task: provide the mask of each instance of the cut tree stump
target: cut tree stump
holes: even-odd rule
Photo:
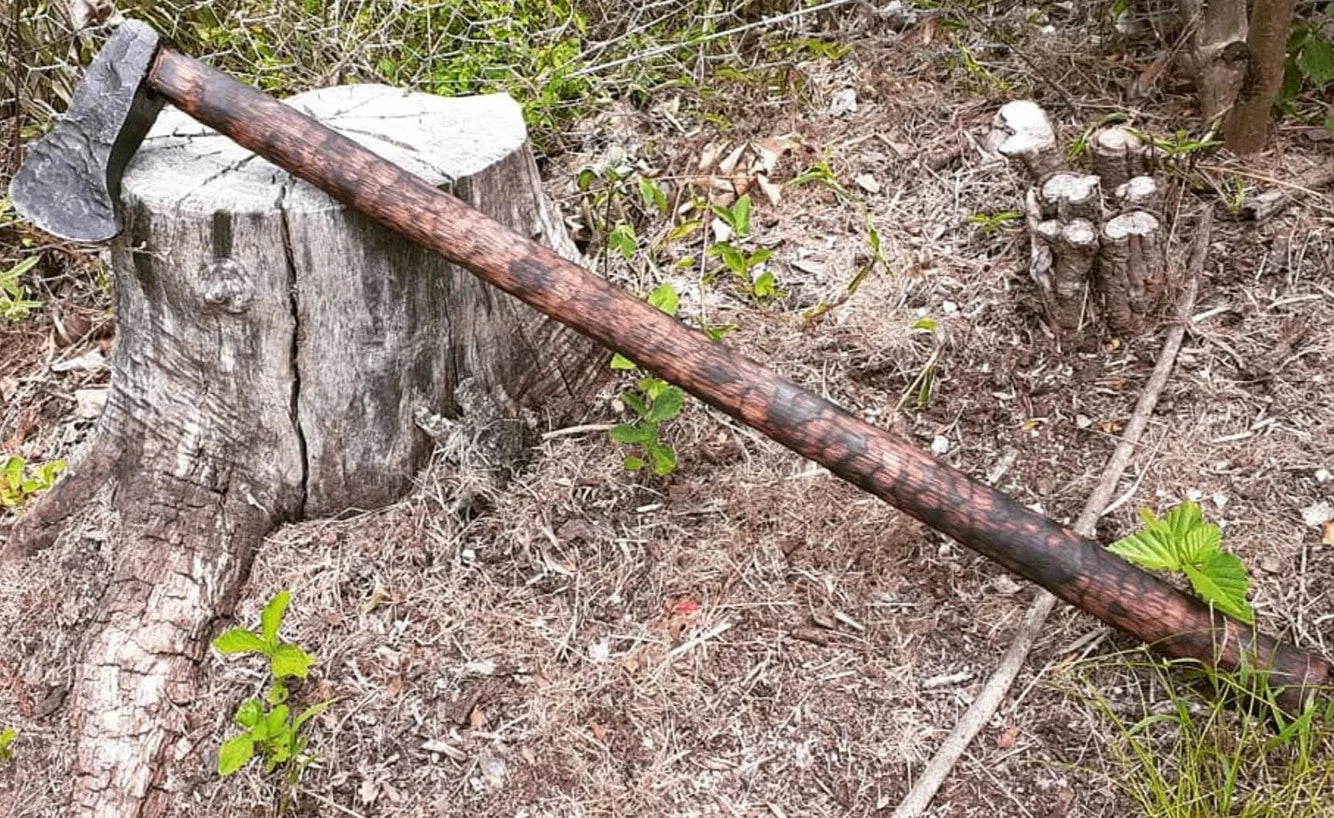
[[[1010,160],[1020,162],[1032,178],[1036,180],[1058,169],[1060,162],[1060,154],[1056,145],[1054,130],[1045,112],[1034,102],[1027,100],[1018,100],[1003,105],[995,116],[988,140],[996,151]]]
[[[1093,172],[1100,177],[1103,191],[1114,191],[1132,178],[1151,175],[1154,168],[1154,154],[1153,147],[1127,128],[1114,126],[1100,129],[1089,139],[1089,154]]]
[[[1145,211],[1132,211],[1111,219],[1104,225],[1099,277],[1104,313],[1111,328],[1120,333],[1135,334],[1142,330],[1146,317],[1158,307],[1167,282],[1166,265],[1161,225],[1157,217]]]
[[[540,408],[557,419],[598,386],[608,354],[585,338],[354,212],[169,107],[127,170],[122,193],[128,228],[112,249],[118,320],[109,399],[91,448],[10,533],[10,554],[48,543],[64,518],[107,482],[116,486],[113,567],[97,621],[92,623],[69,703],[78,746],[68,814],[110,816],[159,815],[175,797],[169,766],[174,753],[186,751],[180,706],[192,700],[199,666],[218,619],[229,615],[262,537],[283,522],[388,504],[403,495],[432,451],[433,441],[416,423],[423,416],[459,417],[459,394],[472,394],[467,406],[494,406],[485,417],[465,416],[461,421],[509,430],[507,452],[521,445],[520,407]],[[501,95],[448,99],[371,85],[319,89],[287,101],[512,227],[577,260],[577,252],[545,199],[517,103]]]

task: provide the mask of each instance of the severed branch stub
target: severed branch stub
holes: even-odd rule
[[[1101,178],[1103,190],[1113,191],[1133,177],[1150,175],[1153,171],[1155,159],[1153,146],[1129,129],[1121,126],[1113,126],[1100,129],[1089,139],[1089,156],[1094,173]]]
[[[1034,102],[1027,100],[1017,100],[1002,106],[995,117],[988,141],[998,153],[1010,160],[1020,162],[1025,168],[1032,179],[1038,179],[1059,169],[1060,159],[1053,128],[1045,112]]]
[[[1111,328],[1117,332],[1131,334],[1141,332],[1146,320],[1159,304],[1167,283],[1166,264],[1160,220],[1150,212],[1137,210],[1122,214],[1108,221],[1103,228],[1099,281],[1104,314]]]
[[[1050,274],[1047,278],[1049,289],[1049,316],[1060,330],[1071,331],[1078,329],[1086,312],[1090,284],[1099,246],[1097,230],[1093,223],[1085,219],[1076,219],[1067,223],[1051,220],[1040,223],[1037,234],[1050,250],[1051,263]]]
[[[1136,176],[1115,188],[1114,197],[1120,210],[1143,210],[1153,212],[1160,212],[1162,198],[1160,188],[1156,180],[1149,176]]]
[[[1102,213],[1101,186],[1099,176],[1062,171],[1050,175],[1042,183],[1039,189],[1039,201],[1044,219],[1056,219],[1066,222],[1076,219],[1084,219],[1095,222],[1100,221]]]

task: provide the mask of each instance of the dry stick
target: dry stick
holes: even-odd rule
[[[917,818],[929,804],[948,774],[981,728],[990,720],[1023,664],[1057,598],[1044,590],[1039,590],[1014,641],[977,697],[928,764],[923,773],[893,813],[893,818]],[[1186,287],[1178,305],[1178,322],[1170,328],[1154,370],[1139,399],[1122,437],[1110,459],[1101,479],[1088,499],[1075,526],[1076,531],[1085,536],[1092,536],[1095,525],[1112,496],[1122,474],[1127,466],[1169,377],[1185,334],[1186,324],[1192,312],[1210,238],[1214,211],[1210,207],[1202,215],[1188,262]]]

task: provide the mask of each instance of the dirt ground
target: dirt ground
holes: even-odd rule
[[[996,665],[1033,598],[1035,588],[695,401],[669,430],[682,468],[665,482],[622,471],[623,451],[600,431],[549,434],[507,482],[440,456],[402,503],[337,521],[310,521],[274,532],[257,557],[236,621],[249,625],[275,590],[294,594],[285,634],[319,657],[299,700],[337,699],[311,732],[319,760],[307,773],[296,814],[329,816],[852,816],[889,814]],[[620,108],[587,125],[586,152],[561,155],[545,167],[552,195],[576,218],[573,177],[615,144],[671,181],[696,176],[706,146],[790,136],[795,146],[773,175],[782,182],[825,160],[880,233],[887,262],[844,304],[811,325],[802,313],[843,290],[868,252],[860,209],[820,183],[789,186],[776,206],[757,195],[756,231],[788,296],[765,310],[727,293],[712,297],[709,320],[739,327],[725,342],[795,379],[1060,520],[1071,523],[1100,475],[1154,363],[1163,333],[1130,340],[1101,337],[1061,349],[1036,320],[1026,238],[1011,224],[989,233],[967,217],[1018,208],[1022,176],[980,145],[998,104],[1021,91],[982,93],[919,38],[855,40],[845,58],[806,66],[808,105],[782,101],[733,112],[730,130],[684,128],[659,110]],[[1133,527],[1135,509],[1198,499],[1254,574],[1253,599],[1263,630],[1334,655],[1334,553],[1302,514],[1334,499],[1334,482],[1316,475],[1334,467],[1334,196],[1306,195],[1268,222],[1218,221],[1194,316],[1173,376],[1098,536],[1109,541]],[[1115,707],[1163,697],[1149,676],[1096,667],[1097,659],[1135,646],[1087,616],[1059,606],[1003,705],[957,766],[931,808],[930,816],[1118,816],[1131,814],[1108,756],[1109,725],[1073,691],[1087,677]],[[57,816],[72,747],[61,705],[85,622],[116,554],[95,514],[10,576],[0,599],[0,721],[21,733],[15,762],[0,766],[0,815]],[[0,437],[32,459],[69,455],[92,423],[75,417],[73,390],[98,383],[98,372],[51,373],[50,362],[84,354],[98,339],[61,348],[47,312],[0,330],[6,390]],[[254,767],[220,782],[212,770],[235,704],[263,689],[256,664],[209,655],[203,696],[187,706],[194,750],[177,759],[167,786],[180,793],[174,814],[270,815],[273,785]],[[1060,95],[1010,52],[986,56],[998,77],[1024,77],[1057,123],[1063,145],[1097,116],[1122,107],[1117,86],[1153,55],[1108,56],[1058,31],[1042,49],[1040,68],[1071,93]],[[1243,162],[1217,155],[1200,160],[1218,176],[1289,180],[1331,160],[1331,144],[1293,127],[1277,133],[1274,150]],[[1142,126],[1168,132],[1191,122],[1187,89],[1170,77],[1155,96],[1132,104]],[[1170,250],[1179,270],[1195,219],[1215,198],[1186,193]],[[98,321],[100,291],[71,283],[66,311]],[[929,402],[901,401],[935,350],[938,356]],[[580,423],[617,422],[612,379]],[[639,263],[612,272],[633,288],[674,273]],[[851,88],[857,110],[835,116],[830,101]],[[910,328],[922,316],[939,322],[940,343]]]

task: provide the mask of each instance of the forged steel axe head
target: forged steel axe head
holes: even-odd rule
[[[158,35],[147,25],[129,20],[121,25],[92,62],[82,82],[77,86],[68,110],[49,133],[29,148],[28,156],[10,184],[10,195],[18,213],[37,227],[54,236],[71,241],[100,242],[113,238],[123,229],[118,214],[121,173],[153,123],[164,102],[147,87],[147,75],[159,45]]]

